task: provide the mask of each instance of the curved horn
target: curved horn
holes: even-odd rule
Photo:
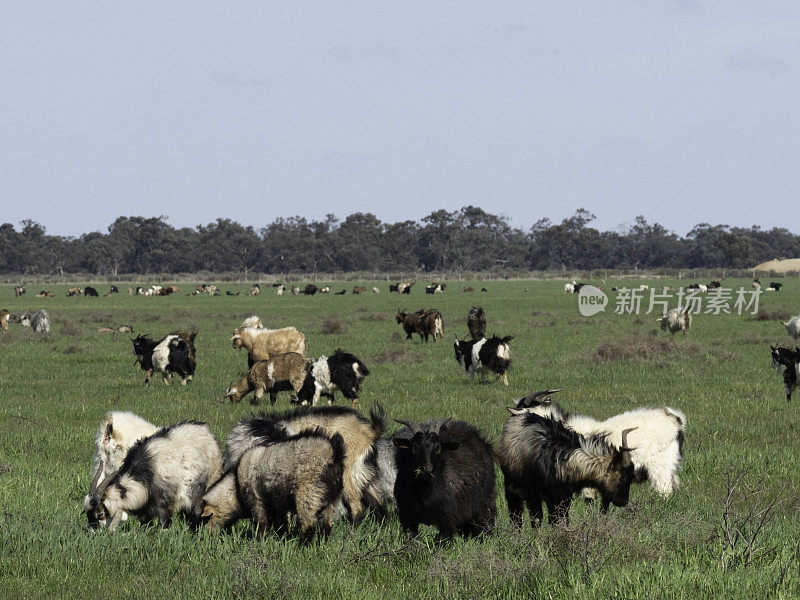
[[[91,483],[89,491],[89,496],[94,496],[97,486],[99,480],[101,476],[103,471],[104,465],[103,461],[101,460],[97,471]]]
[[[543,396],[548,396],[555,393],[562,391],[567,388],[558,388],[556,389],[549,389],[535,392],[526,397],[519,400],[517,404],[517,408],[525,408],[529,407],[539,398]]]
[[[436,421],[429,429],[429,432],[438,435],[442,427],[452,420],[452,416],[448,418],[443,420]]]
[[[95,489],[94,497],[100,499],[111,482],[116,476],[120,472],[120,468],[107,476],[99,486]]]
[[[631,451],[635,449],[628,446],[627,441],[627,435],[632,431],[639,428],[634,426],[633,428],[629,428],[622,431],[621,438],[621,445],[620,450],[624,450]]]
[[[414,433],[421,432],[421,428],[419,424],[408,420],[398,419],[394,419],[396,422],[406,426]]]

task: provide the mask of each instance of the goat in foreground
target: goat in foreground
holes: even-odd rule
[[[800,376],[800,347],[796,347],[794,351],[788,348],[771,346],[772,366],[783,378],[784,382],[784,391],[786,395],[787,403],[791,401],[791,395],[797,387]]]
[[[490,338],[483,338],[476,340],[460,341],[457,337],[454,344],[455,358],[465,369],[472,382],[476,372],[480,374],[480,381],[486,384],[486,374],[489,370],[497,375],[495,382],[502,378],[505,385],[509,385],[506,372],[511,364],[510,349],[508,343],[513,340],[516,336],[507,336],[502,338],[494,336]]]
[[[255,393],[251,404],[258,404],[265,392],[269,392],[270,401],[274,406],[279,391],[291,391],[295,399],[302,388],[306,378],[307,359],[300,354],[291,352],[277,355],[268,360],[255,362],[246,375],[237,382],[230,385],[223,399],[230,398],[232,402],[239,402],[242,398],[251,392]]]

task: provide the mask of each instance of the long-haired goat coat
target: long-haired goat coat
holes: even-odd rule
[[[420,523],[438,527],[440,538],[449,538],[455,534],[474,535],[490,532],[494,526],[496,515],[496,498],[495,473],[492,447],[471,424],[459,421],[451,422],[447,420],[419,424],[409,421],[398,421],[408,427],[391,436],[396,449],[396,474],[394,494],[401,525],[406,532],[416,536]]]
[[[138,441],[128,452],[120,469],[98,485],[101,468],[97,473],[90,489],[91,499],[86,511],[92,529],[107,525],[112,532],[121,522],[123,513],[133,514],[144,522],[156,520],[163,526],[168,525],[174,513],[186,513],[193,523],[197,523],[201,513],[203,493],[220,477],[222,470],[222,457],[216,439],[206,424],[192,421],[187,421],[160,429],[153,434]]]
[[[268,360],[255,362],[244,377],[238,381],[230,385],[223,399],[230,398],[232,402],[239,402],[241,398],[253,391],[254,395],[251,404],[258,404],[264,393],[268,391],[271,404],[275,404],[278,392],[283,391],[291,391],[295,398],[302,389],[307,376],[307,360],[301,354],[291,352],[274,356]]]
[[[360,359],[354,355],[338,349],[329,357],[322,356],[311,364],[310,371],[298,396],[301,402],[316,405],[321,395],[328,397],[330,405],[334,397],[333,395],[336,390],[340,390],[346,399],[350,400],[354,409],[358,409],[358,397],[360,386],[364,379],[370,372]]]
[[[230,340],[234,349],[246,348],[248,352],[248,367],[252,367],[254,362],[261,360],[267,360],[273,356],[290,352],[295,352],[304,356],[306,352],[306,340],[304,335],[294,327],[288,327],[274,330],[261,327],[240,327],[234,333]]]
[[[635,475],[629,449],[622,446],[619,450],[607,442],[604,436],[582,436],[556,419],[548,418],[520,409],[508,409],[514,412],[505,424],[495,453],[504,475],[505,494],[512,523],[522,526],[523,503],[527,505],[532,526],[539,527],[543,518],[542,502],[546,503],[550,521],[566,522],[573,494],[585,487],[595,487],[601,490],[604,511],[612,501],[617,506],[627,506],[630,486]],[[623,433],[623,443],[628,432]]]
[[[243,454],[234,469],[225,475],[204,495],[202,515],[208,528],[228,527],[241,517],[250,517],[257,525],[261,536],[269,527],[285,532],[288,515],[297,515],[301,530],[301,541],[306,544],[313,536],[317,522],[321,523],[323,536],[328,534],[342,495],[345,449],[342,436],[336,433],[330,438],[316,430],[302,432],[286,439],[252,447]]]
[[[671,495],[681,483],[678,476],[683,457],[683,446],[687,421],[685,414],[677,409],[666,406],[660,407],[639,407],[611,417],[602,421],[586,415],[568,413],[557,403],[546,399],[540,402],[541,397],[559,390],[539,392],[518,401],[517,407],[543,416],[556,418],[581,435],[606,435],[609,443],[619,446],[622,442],[622,431],[633,428],[629,436],[629,442],[632,447],[630,454],[634,467],[636,483],[648,481],[655,492],[664,497]],[[584,497],[592,498],[595,494],[584,490]]]
[[[673,335],[678,331],[682,331],[683,335],[687,333],[691,327],[692,321],[691,306],[683,308],[675,308],[671,309],[661,318],[656,320],[660,325],[662,331],[669,331]]]
[[[317,430],[329,436],[339,433],[344,438],[346,453],[344,461],[343,490],[343,502],[355,524],[361,521],[367,508],[375,510],[382,517],[385,513],[380,493],[375,487],[379,474],[376,460],[376,443],[387,426],[384,411],[379,407],[371,411],[369,420],[349,407],[329,406],[312,407],[302,407],[285,412],[265,413],[244,419],[235,425],[227,438],[224,459],[224,468],[226,472],[236,464],[244,452],[256,445],[282,439],[302,431]]]
[[[486,382],[486,373],[490,371],[496,374],[495,382],[502,378],[505,385],[509,385],[506,372],[511,364],[510,348],[508,344],[516,336],[507,336],[502,338],[494,336],[490,338],[483,338],[476,340],[459,341],[457,338],[454,347],[456,360],[464,367],[466,372],[470,377],[470,381],[474,381],[475,372],[479,373],[481,382]]]

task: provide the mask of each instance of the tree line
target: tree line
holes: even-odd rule
[[[101,275],[212,272],[308,273],[325,272],[450,271],[644,269],[673,268],[747,268],[769,259],[800,257],[800,236],[782,227],[763,230],[757,226],[746,228],[700,223],[683,237],[639,215],[629,227],[615,231],[601,231],[590,225],[596,217],[584,208],[557,224],[544,217],[527,230],[511,227],[507,218],[471,205],[455,211],[436,210],[419,221],[384,223],[371,213],[354,213],[339,221],[333,214],[320,221],[300,217],[280,218],[259,229],[224,218],[193,228],[173,228],[164,217],[118,217],[105,233],[97,231],[74,237],[48,235],[42,225],[32,220],[21,221],[19,232],[11,223],[0,224],[0,273],[38,275],[87,273]]]

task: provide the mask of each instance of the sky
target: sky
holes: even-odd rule
[[[39,221],[50,234],[73,236],[106,229],[119,216],[166,216],[173,227],[193,227],[226,217],[258,229],[280,217],[299,215],[311,219],[370,211],[384,222],[421,219],[435,210],[477,205],[525,230],[542,217],[558,222],[583,207],[598,215],[593,225],[606,231],[628,226],[639,214],[684,236],[696,223],[800,229],[796,211],[800,170],[800,1],[640,0],[557,2],[536,0],[388,2],[377,0],[329,2],[216,1],[111,3],[74,1],[6,4],[0,24],[0,193],[3,222]]]

